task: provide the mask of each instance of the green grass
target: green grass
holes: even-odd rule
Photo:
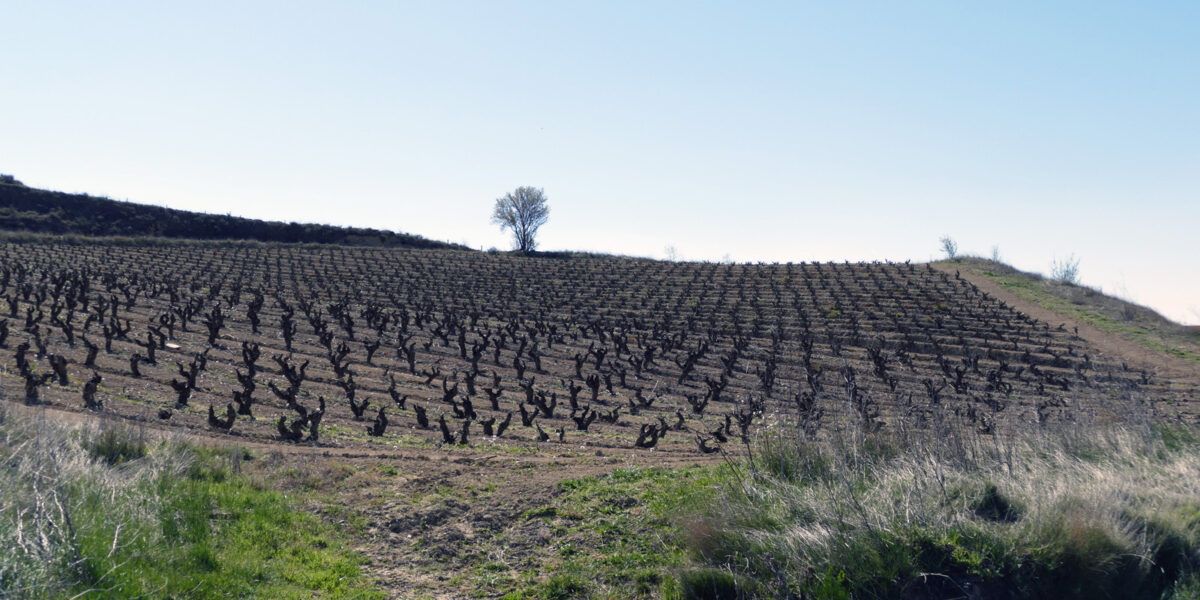
[[[363,558],[346,549],[346,539],[333,526],[299,507],[297,499],[263,487],[239,473],[245,452],[211,451],[168,442],[149,444],[116,427],[97,435],[81,434],[49,424],[8,423],[0,427],[0,454],[6,467],[0,474],[0,544],[7,548],[0,560],[0,598],[383,598],[362,571]]]
[[[189,468],[183,477],[167,479],[159,483],[159,494],[165,501],[159,515],[162,535],[147,551],[130,557],[129,596],[136,596],[158,589],[168,590],[168,595],[183,594],[204,597],[249,598],[304,598],[320,595],[324,597],[355,598],[383,597],[369,589],[360,570],[361,559],[343,550],[342,538],[327,523],[295,506],[293,501],[279,492],[263,489],[243,477],[230,476],[218,461],[204,457]]]
[[[521,520],[542,522],[554,531],[554,537],[538,560],[542,563],[540,572],[553,574],[544,579],[530,573],[508,578],[500,589],[507,599],[626,598],[679,598],[680,575],[692,567],[691,555],[686,547],[687,518],[715,493],[713,487],[721,478],[718,467],[694,467],[674,470],[651,468],[618,470],[606,476],[567,480],[560,483],[553,499],[547,505],[522,513]],[[506,568],[489,562],[477,570],[477,582]],[[492,577],[486,581],[496,590],[497,578]]]

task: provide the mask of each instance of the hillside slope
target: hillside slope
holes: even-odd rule
[[[1053,313],[946,265],[821,263],[720,265],[595,256],[526,257],[495,253],[304,245],[164,242],[140,245],[47,236],[12,236],[0,240],[0,397],[54,421],[112,420],[214,446],[246,448],[260,458],[243,466],[264,482],[313,495],[306,502],[357,536],[357,548],[373,557],[369,569],[393,597],[460,598],[483,590],[491,597],[589,597],[563,590],[595,589],[591,597],[650,597],[693,559],[668,515],[685,515],[682,502],[725,488],[720,463],[734,465],[771,434],[804,444],[868,439],[939,440],[950,458],[985,455],[1019,435],[1049,436],[1117,423],[1200,422],[1196,377],[1125,358],[1131,342],[1105,344]],[[858,514],[834,502],[839,518]],[[844,483],[826,478],[832,492]]]
[[[102,376],[106,408],[130,414],[175,407],[172,423],[203,430],[209,403],[219,409],[240,396],[267,419],[235,422],[243,439],[272,440],[281,435],[276,421],[291,410],[301,414],[328,400],[320,440],[352,445],[434,445],[483,428],[477,421],[513,419],[510,430],[488,445],[568,441],[599,449],[654,448],[659,452],[698,454],[697,436],[716,441],[736,440],[753,425],[800,417],[816,433],[856,424],[871,428],[913,426],[944,418],[986,430],[1080,418],[1079,410],[1102,419],[1120,418],[1146,400],[1164,413],[1194,418],[1194,396],[1181,383],[1094,346],[1066,327],[1029,316],[956,277],[922,265],[881,264],[716,265],[589,257],[553,260],[457,251],[404,251],[362,248],[124,246],[38,242],[0,244],[0,286],[10,348],[36,349],[38,357],[0,353],[6,388],[21,390],[30,371],[33,393],[62,406],[81,407],[82,382],[94,371]],[[386,405],[391,409],[387,435],[368,436],[361,425]],[[65,358],[67,379],[50,386],[36,374],[52,372],[49,355]],[[194,384],[176,390],[178,365],[195,362]],[[261,347],[262,362],[251,368],[243,343]],[[256,383],[236,377],[236,370],[261,374]],[[437,424],[445,412],[449,434]],[[413,406],[428,410],[424,423]]]
[[[374,229],[340,227],[329,225],[279,222],[194,212],[114,200],[106,198],[36,189],[22,185],[10,176],[0,177],[0,230],[19,231],[63,235],[153,237],[210,240],[252,240],[266,242],[337,244],[346,245],[427,248],[465,248],[461,246],[427,239],[414,235]]]
[[[1151,309],[1104,293],[1089,287],[1059,282],[1033,273],[1022,272],[1008,265],[980,258],[965,258],[958,261],[942,261],[935,266],[947,273],[959,273],[973,284],[990,293],[1005,297],[1009,302],[1023,304],[1022,310],[1052,324],[1064,323],[1071,327],[1079,327],[1081,335],[1096,343],[1118,350],[1121,355],[1159,371],[1170,370],[1180,376],[1195,375],[1200,369],[1200,327],[1184,326],[1165,318]]]

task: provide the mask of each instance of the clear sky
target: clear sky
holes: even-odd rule
[[[1000,256],[1021,269],[1047,272],[1054,258],[1079,257],[1082,282],[1146,303],[1178,321],[1200,324],[1200,2],[812,2],[748,3],[586,2],[197,2],[108,2],[0,1],[0,171],[35,186],[217,213],[395,229],[481,248],[509,246],[509,239],[488,221],[494,199],[521,185],[543,187],[552,212],[538,239],[543,249],[576,249],[661,257],[671,245],[682,259],[760,261],[915,259],[937,258],[939,237],[949,233],[965,252]]]

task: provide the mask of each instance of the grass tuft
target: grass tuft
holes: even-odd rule
[[[547,600],[567,600],[587,597],[589,587],[580,577],[570,574],[558,574],[550,577],[542,586],[541,597]]]
[[[683,571],[679,577],[679,583],[682,596],[685,600],[741,600],[752,597],[750,593],[751,586],[744,578],[740,578],[727,571],[713,568],[700,568]]]
[[[1022,510],[998,490],[998,488],[990,481],[985,484],[981,497],[970,505],[975,515],[988,521],[1015,522],[1020,518]]]
[[[144,437],[124,428],[110,428],[104,429],[87,444],[90,454],[93,459],[101,460],[110,466],[116,465],[123,462],[140,459],[146,456],[147,446]]]

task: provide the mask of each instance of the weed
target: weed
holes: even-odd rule
[[[106,428],[87,444],[92,458],[103,461],[110,466],[124,462],[143,458],[147,452],[147,445],[143,437],[123,428]]]
[[[586,597],[589,587],[582,579],[573,575],[559,574],[550,577],[542,586],[540,592],[540,597],[546,600],[567,600]]]

